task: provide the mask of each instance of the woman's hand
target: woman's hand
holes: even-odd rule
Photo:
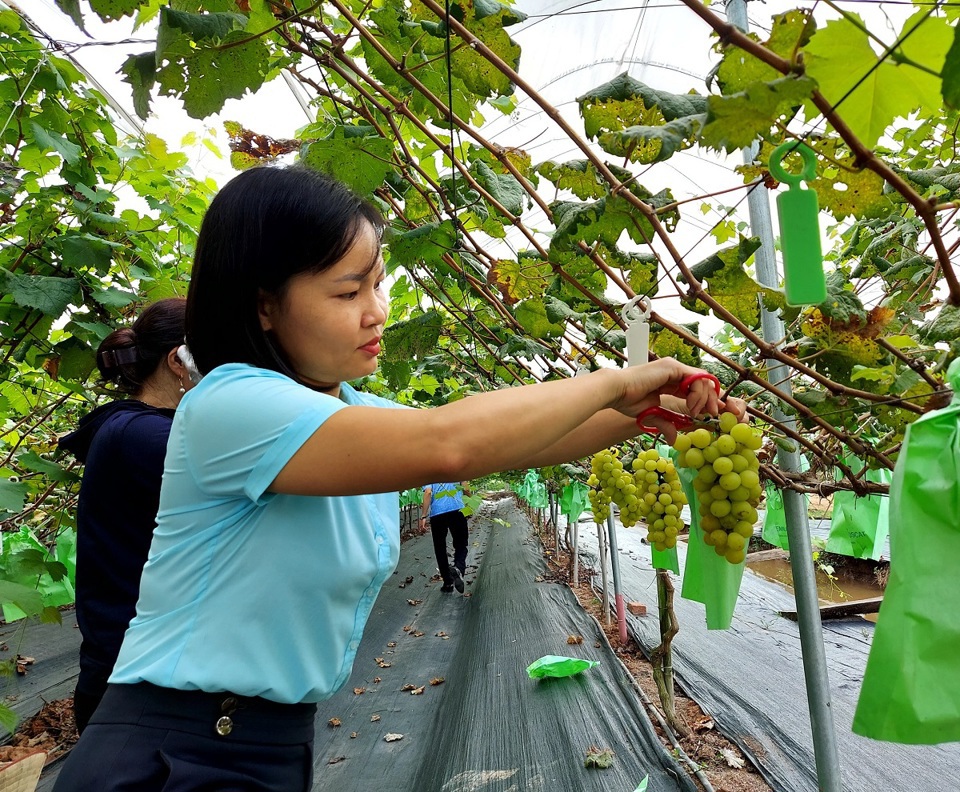
[[[623,390],[620,397],[612,406],[624,415],[635,418],[642,410],[661,403],[660,396],[674,396],[684,379],[692,375],[703,374],[702,370],[683,364],[672,358],[662,358],[648,364],[621,369],[617,372],[621,377]],[[716,416],[724,405],[718,397],[712,379],[698,379],[692,383],[684,399],[677,400],[683,405],[685,414],[697,416],[705,413]]]

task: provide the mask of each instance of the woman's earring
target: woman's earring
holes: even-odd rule
[[[179,378],[180,387],[179,388],[179,392],[181,395],[185,394],[185,389],[183,385],[182,378],[183,377]]]

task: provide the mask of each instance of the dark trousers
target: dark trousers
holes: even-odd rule
[[[178,691],[142,683],[133,685],[111,684],[79,742],[69,754],[54,786],[54,792],[309,792],[312,786],[314,721],[316,704],[279,704],[257,698],[245,698],[226,693],[211,694],[198,691]]]
[[[433,541],[439,572],[445,584],[449,584],[454,580],[450,568],[447,550],[447,536],[448,530],[452,538],[454,553],[454,564],[462,575],[465,570],[468,538],[468,529],[467,520],[461,511],[456,510],[430,517],[430,522]]]

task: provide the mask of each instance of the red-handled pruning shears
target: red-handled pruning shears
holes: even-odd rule
[[[636,417],[637,425],[642,429],[648,432],[657,433],[659,429],[645,424],[645,419],[651,416],[655,416],[671,423],[679,432],[701,425],[693,418],[657,405],[645,409]],[[675,392],[675,395],[681,398],[686,398],[693,383],[698,380],[705,379],[712,381],[718,397],[721,393],[721,386],[718,379],[713,375],[707,372],[701,372],[684,378]]]

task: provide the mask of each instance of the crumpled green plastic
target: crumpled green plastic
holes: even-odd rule
[[[960,359],[955,359],[946,374],[955,395],[948,407],[923,415],[908,427],[894,471],[890,497],[890,576],[879,615],[853,725],[854,733],[875,739],[908,744],[936,744],[960,740],[960,608],[960,575],[956,572],[960,551]]]
[[[546,655],[531,663],[526,670],[530,678],[535,679],[547,677],[565,677],[572,676],[599,664],[599,662],[577,658],[551,655]]]
[[[768,483],[765,488],[764,515],[762,529],[762,538],[768,543],[789,552],[789,545],[782,491],[774,485]],[[805,471],[809,469],[809,464],[806,457],[800,455],[800,470]],[[804,495],[804,505],[808,505],[808,497]]]
[[[589,506],[588,494],[591,489],[580,481],[574,481],[562,488],[559,500],[561,514],[565,515],[570,523],[575,523]]]
[[[879,560],[889,531],[889,496],[875,495],[860,497],[849,491],[839,491],[834,494],[831,529],[826,548],[827,552],[859,558]],[[893,474],[886,469],[867,470],[865,476],[868,481],[890,484]],[[856,474],[862,469],[864,461],[849,455],[844,461]]]

